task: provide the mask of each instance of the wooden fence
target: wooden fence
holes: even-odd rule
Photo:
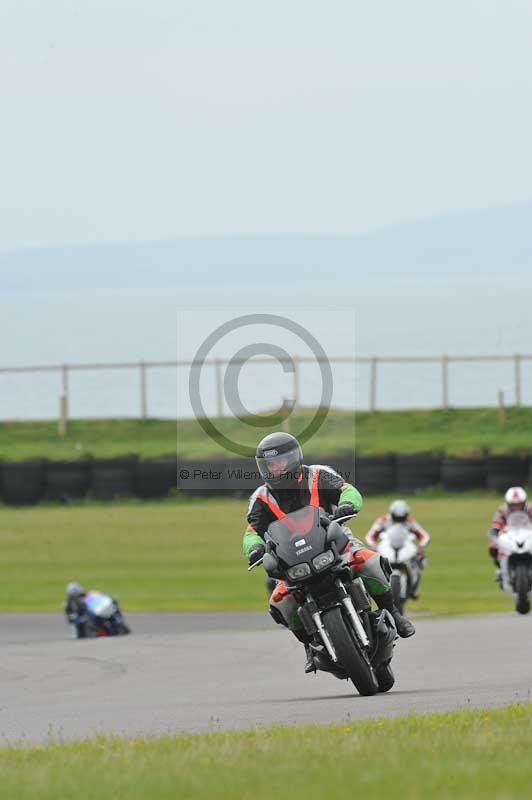
[[[139,418],[146,419],[149,415],[149,370],[165,368],[176,370],[208,367],[212,369],[218,418],[225,415],[223,392],[223,367],[229,364],[229,359],[209,359],[202,362],[173,360],[169,361],[144,361],[109,363],[62,364],[12,367],[0,367],[0,374],[43,373],[57,373],[59,380],[58,388],[59,402],[59,427],[64,428],[69,415],[69,377],[71,373],[82,371],[128,370],[138,371],[139,376]],[[494,362],[513,365],[514,405],[520,406],[522,402],[522,362],[532,361],[532,355],[526,354],[501,355],[453,356],[444,355],[435,356],[379,356],[357,357],[332,357],[327,359],[330,364],[351,364],[355,370],[357,365],[367,365],[370,369],[369,392],[369,411],[375,411],[378,407],[379,372],[387,365],[411,364],[439,365],[441,377],[441,408],[449,408],[451,391],[449,373],[449,366],[453,364]],[[305,364],[320,364],[324,359],[294,355],[291,361],[279,359],[278,363],[291,365],[293,375],[293,404],[296,408],[300,402],[299,384],[301,367]],[[252,359],[253,364],[273,362],[272,356],[258,357]],[[235,359],[231,363],[243,366],[248,361]]]

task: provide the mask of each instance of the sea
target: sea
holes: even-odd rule
[[[179,287],[59,290],[50,291],[8,290],[0,296],[0,367],[95,366],[68,370],[69,415],[74,418],[137,417],[144,411],[140,362],[180,362],[180,366],[146,367],[145,410],[150,417],[172,418],[235,413],[273,408],[285,403],[313,406],[326,402],[337,408],[368,410],[371,400],[371,364],[352,359],[403,358],[402,363],[377,361],[373,400],[378,409],[434,408],[443,404],[442,363],[408,362],[409,358],[448,356],[448,404],[457,407],[496,406],[501,391],[507,406],[516,403],[516,372],[514,354],[532,356],[532,274],[521,273],[441,275],[370,275],[353,279],[347,270],[344,278],[299,274],[296,280],[288,273],[285,282],[209,283]],[[62,387],[60,370],[45,372],[0,372],[0,420],[54,419],[58,417]],[[532,359],[520,364],[520,401],[532,405]],[[452,357],[494,356],[499,360],[455,363]],[[199,402],[190,400],[191,376],[197,378]],[[99,369],[95,365],[116,365],[126,363],[134,366]],[[202,357],[206,364],[190,367],[189,362]],[[244,364],[226,365],[236,355]],[[296,356],[295,374],[288,360]]]

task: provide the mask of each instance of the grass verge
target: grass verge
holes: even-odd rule
[[[352,450],[355,430],[358,454],[376,454],[388,452],[408,453],[426,451],[440,451],[448,454],[469,455],[485,451],[498,452],[527,452],[532,450],[532,408],[511,408],[507,410],[507,422],[501,425],[496,409],[468,409],[394,411],[363,413],[331,410],[323,426],[306,445],[306,451],[316,456],[336,454]],[[206,458],[227,455],[203,431],[196,420],[172,420],[158,420],[105,419],[101,420],[71,420],[65,438],[58,438],[56,422],[0,422],[0,456],[4,459],[20,460],[41,457],[60,459],[74,459],[84,455],[107,457],[137,453],[145,458],[175,453],[177,447],[180,457]],[[257,429],[232,418],[214,420],[221,432],[229,438],[253,447],[257,440]],[[312,409],[303,409],[290,416],[290,430],[295,436],[306,427],[314,413]]]
[[[318,800],[327,797],[363,797],[367,800],[395,797],[415,800],[456,798],[502,800],[529,797],[532,780],[532,762],[529,756],[529,744],[532,733],[532,704],[494,710],[464,711],[318,727],[289,728],[278,727],[262,731],[140,739],[101,738],[79,743],[0,749],[0,783],[4,800],[53,800],[66,797],[81,797],[85,800],[190,800],[200,798],[267,800],[279,794]]]
[[[66,507],[42,506],[22,509],[0,508],[0,550],[2,554],[2,580],[0,584],[0,611],[59,611],[65,583],[77,579],[87,586],[111,591],[119,597],[125,610],[156,611],[259,610],[265,608],[266,600],[262,573],[248,573],[240,548],[247,507],[246,501],[211,499],[161,503],[87,504]],[[436,493],[426,498],[410,498],[415,516],[433,535],[427,552],[428,564],[421,586],[421,597],[410,609],[439,614],[477,613],[510,610],[513,602],[493,582],[493,569],[486,553],[486,530],[499,497],[494,494],[447,495]],[[361,539],[376,516],[385,511],[393,497],[369,498],[352,528]]]

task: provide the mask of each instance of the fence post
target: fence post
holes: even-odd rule
[[[500,424],[506,424],[506,414],[504,400],[504,393],[501,389],[498,392],[498,416]]]
[[[299,404],[299,359],[298,355],[294,355],[292,359],[294,368],[293,377],[293,396],[292,407],[295,411]]]
[[[215,361],[215,369],[216,391],[217,413],[217,418],[222,418],[224,414],[222,382],[221,361],[217,358]]]
[[[515,387],[515,403],[516,407],[521,407],[521,356],[515,353],[514,358]]]
[[[146,365],[144,361],[139,361],[140,373],[140,383],[141,405],[141,417],[143,420],[147,419],[148,414],[147,391],[147,378]]]
[[[448,365],[449,359],[447,355],[442,355],[442,405],[443,409],[448,409],[449,405],[448,386]]]
[[[66,435],[69,409],[68,396],[68,376],[69,378],[68,369],[68,365],[63,364],[61,368],[62,388],[59,400],[59,409],[58,430],[59,436],[63,437]]]
[[[371,360],[370,387],[370,412],[374,412],[376,409],[376,402],[377,380],[377,366],[378,358],[374,355]]]

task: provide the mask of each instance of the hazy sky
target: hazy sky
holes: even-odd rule
[[[169,238],[182,235],[286,232],[355,233],[393,223],[467,209],[525,202],[532,198],[532,3],[528,0],[381,1],[373,4],[356,0],[271,0],[267,3],[250,0],[91,0],[87,2],[3,0],[0,11],[0,250],[30,245]]]

